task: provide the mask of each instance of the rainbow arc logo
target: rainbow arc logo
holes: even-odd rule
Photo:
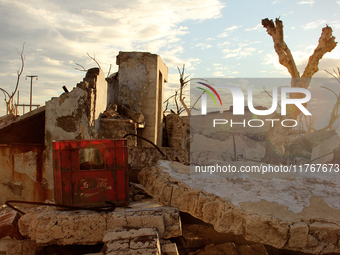
[[[216,106],[217,104],[217,103],[212,93],[208,90],[204,88],[198,87],[197,87],[198,89],[203,90],[207,94],[203,93],[201,98],[202,108],[202,114],[206,114],[207,105],[207,101],[206,94],[210,95],[210,96],[213,100]],[[222,102],[220,97],[216,90],[210,85],[207,84],[202,82],[196,82],[198,83],[205,86],[206,87],[212,91],[217,97],[219,101],[221,106],[222,106]]]

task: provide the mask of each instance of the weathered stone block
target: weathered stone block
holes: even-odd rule
[[[172,243],[171,241],[167,240],[160,240],[161,249],[162,255],[179,255],[177,248],[177,247],[176,243]]]
[[[307,247],[308,239],[308,235],[309,229],[307,224],[303,222],[299,222],[290,226],[290,238],[287,246],[299,248],[303,248]]]
[[[157,229],[158,235],[162,238],[167,238],[176,237],[181,235],[181,224],[178,209],[157,204],[153,199],[146,199],[141,202],[134,202],[130,204],[129,208],[118,207],[114,212],[106,213],[99,213],[87,211],[47,211],[34,209],[24,215],[19,222],[19,229],[24,236],[29,238],[41,245],[48,245],[55,244],[62,245],[81,244],[86,245],[100,243],[102,242],[105,232],[109,229],[138,228],[144,228],[144,227]]]
[[[245,237],[247,240],[251,240],[259,243],[268,244],[275,247],[279,248],[283,248],[286,243],[288,235],[288,225],[286,222],[282,222],[275,218],[267,217],[263,217],[255,215],[248,215],[245,219]]]
[[[339,226],[335,224],[331,223],[313,222],[315,223],[310,224],[309,228],[310,230],[310,234],[318,239],[318,240],[326,245],[337,245],[339,230]]]
[[[160,248],[160,244],[158,236],[158,231],[154,228],[141,228],[139,229],[112,229],[107,232],[103,238],[103,242],[106,243],[107,253],[110,254],[117,254],[113,252],[125,252],[125,254],[149,254],[147,253],[156,254],[161,254]]]
[[[30,240],[0,240],[0,254],[15,255],[35,255],[41,248],[36,245],[36,243]]]

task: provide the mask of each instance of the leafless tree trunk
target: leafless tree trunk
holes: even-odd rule
[[[178,67],[178,70],[180,74],[180,92],[179,99],[181,103],[186,111],[188,116],[192,115],[191,114],[191,112],[187,106],[184,101],[183,94],[183,89],[190,80],[188,80],[186,79],[190,76],[184,77],[184,71],[185,67],[183,64],[183,66],[182,73]]]
[[[262,25],[267,29],[267,33],[273,38],[274,48],[279,58],[280,64],[286,67],[292,78],[291,83],[291,87],[299,87],[307,89],[309,87],[312,76],[319,70],[318,65],[320,60],[326,52],[331,52],[336,47],[337,43],[334,36],[332,36],[332,28],[326,25],[322,30],[322,32],[318,44],[313,53],[310,57],[303,73],[301,77],[297,68],[293,57],[290,50],[284,40],[283,27],[283,22],[277,18],[275,19],[275,23],[267,18],[262,20]],[[282,127],[279,122],[269,131],[267,136],[269,143],[264,161],[271,163],[276,156],[283,156],[285,154],[283,145],[288,142],[288,135],[289,129]],[[296,120],[301,111],[294,105],[287,105],[287,118]],[[305,95],[299,93],[291,93],[289,98],[300,98]],[[280,163],[276,158],[275,163]]]
[[[0,90],[4,93],[6,105],[7,114],[13,113],[11,114],[16,114],[16,110],[14,104],[14,97],[15,95],[18,90],[20,79],[24,69],[24,63],[26,55],[24,55],[24,50],[25,42],[22,47],[22,49],[20,53],[17,49],[17,53],[20,55],[21,61],[21,67],[18,69],[17,74],[17,78],[16,85],[14,91],[11,95],[5,90],[2,88],[0,88]],[[8,100],[7,98],[8,96]]]

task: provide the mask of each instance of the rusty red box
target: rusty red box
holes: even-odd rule
[[[113,202],[117,205],[127,205],[129,201],[128,161],[127,144],[127,139],[120,139],[118,140],[73,140],[53,141],[54,182],[55,194],[55,199],[58,204],[83,206],[87,207],[96,206],[106,206],[105,201]]]

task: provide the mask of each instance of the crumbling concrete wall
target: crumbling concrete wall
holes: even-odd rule
[[[159,56],[155,54],[138,52],[119,52],[117,59],[117,65],[119,65],[118,80],[119,81],[118,90],[119,97],[117,103],[129,106],[134,111],[143,113],[145,120],[145,128],[141,131],[141,135],[158,145],[161,146],[162,140],[163,103],[163,86],[168,77],[168,69]],[[150,146],[148,143],[142,142],[143,146]]]
[[[60,97],[51,99],[50,101],[46,102],[46,115],[45,134],[46,156],[46,180],[50,189],[54,189],[53,174],[53,159],[52,142],[53,140],[84,139],[88,139],[93,137],[91,131],[93,131],[89,118],[89,107],[91,104],[88,100],[88,94],[86,90],[79,88],[75,88],[71,92],[62,94]]]
[[[103,72],[98,68],[93,68],[88,71],[83,81],[76,86],[71,92],[63,93],[60,97],[51,99],[50,101],[46,102],[45,125],[46,162],[45,163],[47,184],[50,190],[54,188],[53,175],[53,163],[52,140],[75,140],[97,138],[100,122],[100,114],[107,108],[107,84]]]
[[[105,111],[108,105],[108,97],[110,96],[108,93],[108,85],[104,74],[102,70],[98,68],[93,68],[88,71],[85,78],[85,81],[90,82],[94,85],[88,87],[92,88],[92,93],[94,97],[94,107],[93,117],[95,122],[94,124],[96,132],[98,132],[100,125],[101,114]]]
[[[3,204],[8,200],[44,201],[44,200],[53,198],[53,192],[48,189],[46,179],[42,178],[45,172],[44,161],[44,145],[32,145],[14,144],[12,145],[0,145],[0,159],[1,165],[0,178],[1,182],[0,189],[0,203]]]

